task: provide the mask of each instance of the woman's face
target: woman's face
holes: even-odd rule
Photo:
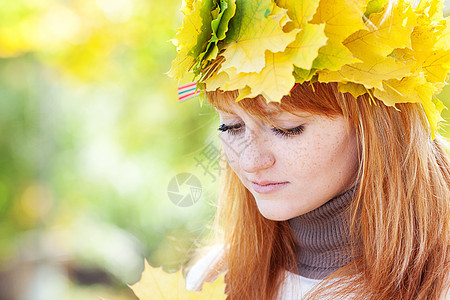
[[[218,110],[221,123],[221,136],[223,148],[229,164],[244,185],[254,196],[259,210],[264,217],[274,220],[286,220],[308,212],[317,208],[329,200],[351,188],[354,183],[359,164],[356,137],[354,128],[342,116],[330,117],[299,111],[295,112],[297,115],[286,112],[277,113],[269,117],[277,127],[250,115],[233,102],[228,112]],[[272,102],[267,107],[269,111],[274,108]],[[279,130],[280,127],[288,130]]]

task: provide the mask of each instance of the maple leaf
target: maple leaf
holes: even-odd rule
[[[296,67],[307,69],[311,69],[314,59],[317,57],[319,49],[327,43],[327,38],[324,32],[325,24],[316,25],[307,23],[303,26],[302,30],[298,34],[296,40],[285,49],[287,50],[281,54],[286,55]]]
[[[405,77],[400,80],[394,79],[388,80],[383,82],[383,90],[375,89],[374,92],[374,96],[383,101],[387,106],[395,106],[396,103],[421,103],[422,106],[427,116],[431,131],[432,137],[434,138],[438,123],[443,120],[440,114],[444,106],[438,99],[433,99],[433,96],[436,92],[436,88],[432,83],[428,82],[421,76],[416,75],[416,76]]]
[[[392,12],[386,20],[385,17],[386,13],[383,9],[383,12],[371,14],[369,20],[373,25],[370,30],[366,29],[357,31],[344,40],[343,44],[358,58],[364,60],[369,59],[373,56],[387,57],[395,48],[411,48],[411,41],[410,37],[417,22],[417,16],[409,5],[405,4],[404,0],[400,0],[398,4],[393,8]]]
[[[328,38],[327,44],[320,49],[318,57],[313,64],[313,68],[318,69],[322,69],[337,70],[345,64],[357,62],[352,54],[342,43],[348,36],[358,30],[367,28],[361,17],[364,13],[367,1],[365,0],[331,0],[327,1],[320,1],[317,11],[313,17],[310,23],[317,24],[325,23],[325,33]]]
[[[277,5],[288,10],[288,15],[292,22],[292,26],[295,28],[301,28],[305,26],[312,18],[316,11],[319,4],[319,0],[298,0],[294,1],[282,0],[277,1]]]
[[[427,81],[436,83],[442,88],[444,82],[450,69],[450,43],[449,39],[450,35],[450,30],[446,25],[449,20],[433,21],[423,19],[420,25],[415,27],[411,37],[412,51],[408,50],[399,50],[396,54],[408,52],[408,58],[413,57],[417,62],[411,67],[415,72],[424,71]],[[404,60],[405,56],[402,57]]]
[[[367,5],[364,15],[367,18],[369,18],[371,14],[381,12],[387,3],[389,1],[385,0],[371,0]]]
[[[181,5],[180,11],[185,15],[187,15],[191,13],[193,9],[193,2],[196,0],[183,0],[182,3],[182,7]]]
[[[346,82],[350,81],[364,85],[368,89],[375,87],[383,91],[383,87],[382,80],[399,79],[410,74],[410,66],[397,62],[393,57],[388,57],[383,59],[373,59],[370,61],[343,66],[339,71],[318,71],[319,81],[324,82]]]
[[[443,19],[444,3],[443,1],[439,0],[421,0],[416,8],[417,13],[422,15],[421,19],[425,19],[428,21],[436,21],[441,20]]]
[[[224,289],[225,285],[223,279],[223,275],[219,276],[213,283],[205,283],[201,292],[187,291],[185,288],[185,281],[180,270],[174,273],[166,273],[160,268],[153,268],[145,260],[145,266],[140,280],[136,283],[129,286],[140,300],[198,300],[225,299]]]
[[[294,70],[293,73],[296,83],[302,83],[306,81],[310,81],[314,75],[316,71],[315,69],[310,70],[306,69],[299,68],[294,66]]]
[[[450,70],[450,50],[445,51],[443,50],[439,50],[434,52],[425,59],[423,63],[422,67],[425,72],[426,77],[429,82],[435,82],[439,84],[441,88],[442,88],[446,79],[447,75]]]
[[[266,64],[262,71],[258,73],[237,73],[236,68],[230,68],[219,73],[206,81],[207,90],[212,90],[219,86],[223,90],[240,90],[240,96],[236,101],[246,98],[252,98],[262,94],[268,101],[280,101],[283,96],[287,94],[295,83],[295,79],[292,73],[293,69],[292,61],[287,56],[269,52],[266,55]]]
[[[191,1],[187,2],[186,6],[183,12],[187,13],[183,19],[182,27],[178,29],[178,32],[172,42],[177,48],[178,53],[176,58],[172,63],[171,69],[169,70],[168,75],[178,80],[182,78],[186,70],[190,70],[195,63],[197,58],[207,45],[206,43],[210,38],[212,33],[211,24],[212,18],[211,13],[214,3],[213,1],[205,0],[200,0],[193,3]]]
[[[360,60],[354,57],[350,51],[340,42],[335,41],[328,39],[327,44],[319,49],[318,53],[318,57],[314,60],[313,65],[314,69],[335,71],[339,70],[343,65],[353,63],[360,62]]]
[[[411,35],[411,41],[412,49],[418,53],[430,51],[440,49],[447,49],[450,47],[450,43],[449,39],[450,29],[446,26],[447,20],[443,20],[436,22],[426,22],[426,24],[424,19],[420,25],[416,26],[413,31]]]
[[[227,72],[219,71],[218,72],[204,81],[205,85],[205,89],[208,91],[214,91],[219,88],[222,90],[228,90],[224,85],[226,84],[231,85],[230,80],[230,78]],[[232,70],[235,68],[230,68],[226,71],[230,72],[234,72]],[[243,86],[239,87],[243,89]]]
[[[266,53],[266,65],[262,71],[258,74],[256,73],[244,74],[240,73],[236,78],[237,81],[242,80],[251,88],[251,93],[245,96],[251,98],[255,97],[258,95],[263,95],[267,101],[279,102],[283,96],[288,94],[290,90],[295,83],[295,79],[292,73],[293,71],[293,67],[291,59],[286,55],[275,53]]]
[[[211,21],[211,25],[212,33],[211,38],[208,42],[205,51],[198,56],[196,65],[193,69],[196,74],[201,73],[204,68],[208,65],[208,63],[216,58],[219,52],[218,42],[225,39],[230,19],[234,16],[236,9],[236,5],[235,0],[220,0],[219,6],[215,9],[212,13],[214,19]]]
[[[237,68],[241,72],[248,73],[261,71],[265,64],[265,51],[278,52],[283,51],[291,42],[295,40],[298,30],[292,30],[287,33],[283,31],[283,26],[290,20],[285,9],[276,6],[273,0],[238,0],[236,3],[237,7],[235,16],[230,21],[230,28],[224,41],[227,45],[223,54],[225,61],[222,65],[222,69]]]
[[[349,93],[355,98],[368,92],[364,85],[358,84],[352,82],[348,82],[344,83],[343,82],[339,82],[338,85],[338,90],[342,93]]]
[[[417,76],[408,76],[410,77],[405,77],[399,80],[395,79],[387,80],[383,82],[383,89],[374,89],[374,96],[380,99],[388,106],[395,106],[396,103],[416,103],[426,101],[431,101],[433,95],[435,91],[435,89],[432,84],[427,82],[423,77]]]

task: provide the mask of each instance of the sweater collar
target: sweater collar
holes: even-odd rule
[[[307,213],[288,220],[293,232],[296,242],[297,262],[299,275],[309,278],[316,279],[322,279],[347,264],[353,259],[350,253],[349,221],[350,213],[349,208],[353,198],[355,189],[354,187],[344,193],[330,200],[318,208]]]

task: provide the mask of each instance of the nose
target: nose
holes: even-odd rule
[[[271,167],[275,162],[275,158],[273,154],[270,149],[268,140],[261,134],[248,130],[246,130],[245,139],[245,144],[243,149],[240,155],[239,160],[240,165],[243,170],[248,173],[254,173],[267,168]]]

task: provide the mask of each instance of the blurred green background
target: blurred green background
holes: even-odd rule
[[[165,75],[176,52],[170,41],[181,24],[180,0],[0,0],[0,299],[10,300],[97,299],[136,299],[127,285],[139,280],[145,257],[154,266],[163,266],[165,270],[173,270],[184,264],[201,238],[207,235],[214,210],[218,172],[214,167],[219,141],[217,132],[218,120],[212,109],[196,100],[187,101],[181,105],[177,104],[176,83]],[[200,200],[188,207],[177,206],[169,199],[167,191],[170,180],[179,173],[191,173],[201,181],[202,193]],[[450,107],[450,89],[446,88],[439,97]],[[449,110],[443,114],[449,120]]]

